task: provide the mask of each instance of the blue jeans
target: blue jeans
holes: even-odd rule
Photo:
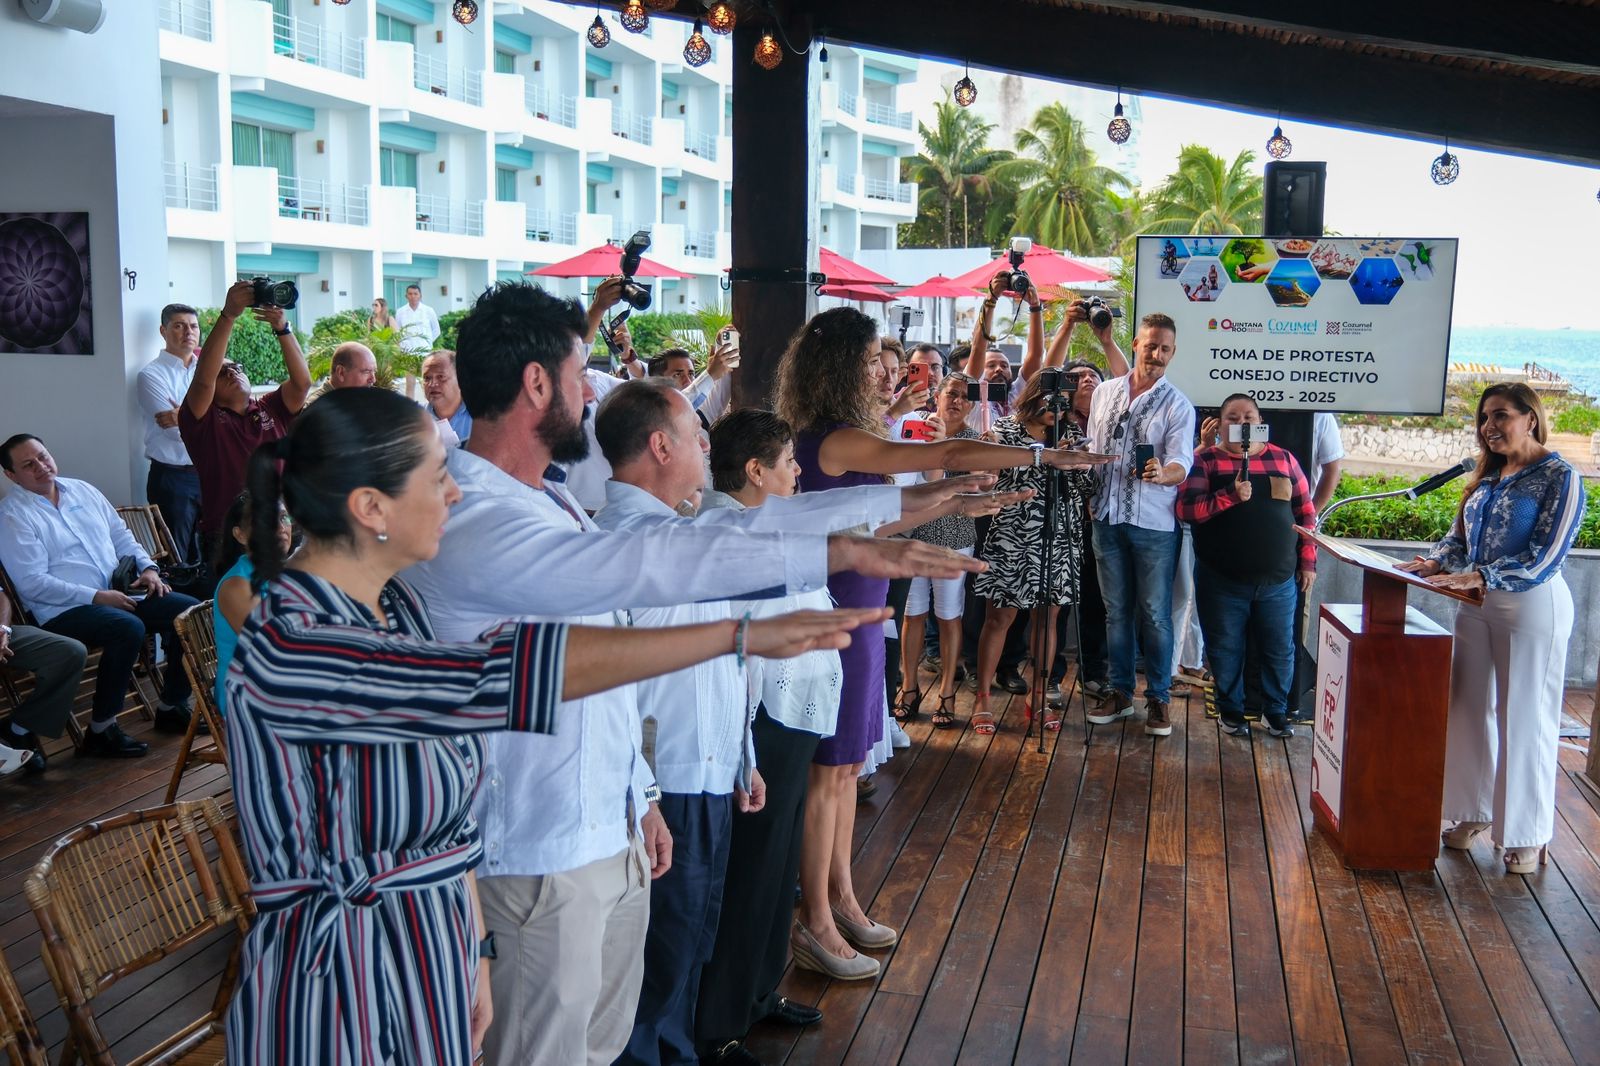
[[[122,708],[137,659],[149,631],[160,636],[167,653],[160,699],[167,704],[178,704],[190,696],[190,684],[180,659],[179,645],[173,627],[173,619],[199,601],[174,591],[162,596],[148,596],[139,601],[134,612],[101,605],[81,605],[60,613],[44,625],[45,629],[70,637],[89,647],[101,649],[92,714],[94,721],[111,721]]]
[[[1216,689],[1218,712],[1225,722],[1238,723],[1244,720],[1246,653],[1259,668],[1261,711],[1270,721],[1286,714],[1294,673],[1294,626],[1297,592],[1294,578],[1272,585],[1252,585],[1231,580],[1197,560],[1195,576],[1200,619]]]
[[[147,476],[147,500],[158,506],[172,536],[179,558],[174,562],[190,564],[211,561],[202,557],[198,523],[200,516],[200,487],[198,474],[193,466],[177,467],[152,461]]]
[[[1171,601],[1181,535],[1175,522],[1171,530],[1151,530],[1126,523],[1112,524],[1097,520],[1093,524],[1093,540],[1101,592],[1107,619],[1108,682],[1112,688],[1130,698],[1135,690],[1135,657],[1141,649],[1146,663],[1146,698],[1169,703],[1171,678],[1168,668],[1172,658],[1173,640]]]

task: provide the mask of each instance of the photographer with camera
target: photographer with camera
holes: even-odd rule
[[[204,559],[214,557],[221,538],[228,536],[227,511],[244,488],[248,459],[258,446],[285,437],[291,422],[303,407],[312,385],[306,360],[283,312],[297,301],[298,294],[291,282],[273,284],[263,277],[230,285],[220,314],[201,350],[196,368],[178,415],[178,429],[199,477],[201,489],[200,527]],[[281,347],[287,378],[277,389],[259,398],[252,396],[250,379],[239,364],[225,358],[235,321],[246,309],[271,327]]]
[[[1036,374],[1044,359],[1045,347],[1042,303],[1037,289],[1020,266],[1021,258],[1013,241],[1012,258],[1014,269],[1000,271],[990,279],[989,293],[980,308],[964,370],[967,375],[984,383],[1005,385],[1004,400],[986,394],[974,406],[967,423],[978,433],[988,432],[999,417],[1009,414],[1029,380]],[[1013,379],[1011,365],[1003,352],[989,347],[995,341],[990,332],[992,318],[1000,297],[1008,290],[1028,304],[1029,326],[1024,358]]]
[[[1259,664],[1263,715],[1273,737],[1293,736],[1287,713],[1294,668],[1294,626],[1297,589],[1308,591],[1315,577],[1316,546],[1295,534],[1294,525],[1315,525],[1310,491],[1300,465],[1288,451],[1269,443],[1258,405],[1245,393],[1228,396],[1219,412],[1224,443],[1201,447],[1175,504],[1178,519],[1192,524],[1196,563],[1195,580],[1201,625],[1214,677],[1222,728],[1232,735],[1249,735],[1244,711],[1246,657]]]

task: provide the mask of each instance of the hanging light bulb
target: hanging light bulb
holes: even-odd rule
[[[725,0],[717,0],[709,9],[706,18],[712,31],[719,35],[726,35],[731,33],[737,24],[737,17],[732,4]]]
[[[1292,142],[1284,135],[1280,124],[1274,128],[1273,134],[1266,143],[1265,148],[1268,154],[1274,159],[1280,160],[1288,157],[1292,150]]]
[[[586,35],[589,42],[595,49],[602,49],[610,43],[611,36],[600,15],[597,13],[593,22],[590,26]]]
[[[1124,109],[1120,97],[1120,87],[1114,111],[1114,115],[1107,128],[1107,136],[1114,143],[1118,145],[1125,144],[1130,138],[1132,130],[1131,122],[1124,115]]]
[[[1449,152],[1448,141],[1446,137],[1443,152],[1432,161],[1430,171],[1432,179],[1438,185],[1447,185],[1455,181],[1459,175],[1460,170],[1459,157]]]
[[[643,33],[649,26],[649,16],[641,0],[626,0],[620,14],[619,19],[624,29],[636,34]]]
[[[970,77],[970,67],[965,67],[963,76],[955,85],[953,91],[955,102],[963,108],[972,106],[977,97],[977,87]]]
[[[452,7],[452,16],[460,24],[464,26],[472,24],[477,18],[479,13],[479,5],[477,0],[454,0]]]
[[[712,57],[712,50],[703,33],[701,20],[696,19],[691,34],[688,39],[683,50],[684,61],[692,67],[700,67],[707,63]]]
[[[783,56],[782,49],[770,28],[763,31],[762,35],[756,46],[754,53],[754,61],[760,66],[769,71],[774,69],[781,63]]]

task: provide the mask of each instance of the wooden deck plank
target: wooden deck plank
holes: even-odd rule
[[[1213,720],[1205,717],[1202,700],[1190,700],[1185,728],[1187,751],[1185,906],[1184,1022],[1186,1047],[1192,1030],[1204,1033],[1226,1032],[1237,1059],[1237,1042],[1231,922],[1228,903],[1227,843],[1224,827],[1219,732]],[[1208,1048],[1219,1038],[1205,1036]]]
[[[1369,925],[1375,950],[1406,1057],[1414,1062],[1455,1063],[1462,1061],[1417,932],[1407,911],[1405,897],[1395,873],[1359,872],[1353,875]],[[1358,1021],[1351,1019],[1352,1044],[1356,1042]]]
[[[1187,700],[1176,696],[1170,709],[1174,727],[1171,735],[1152,740],[1152,773],[1142,895],[1129,1036],[1129,1060],[1133,1062],[1173,1062],[1181,1060],[1183,1050],[1186,890],[1184,868],[1188,842],[1185,815],[1188,723]]]

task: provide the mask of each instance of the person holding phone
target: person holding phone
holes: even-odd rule
[[[1266,441],[1259,406],[1243,393],[1227,397],[1218,416],[1224,443],[1203,446],[1197,451],[1191,472],[1180,489],[1175,511],[1179,520],[1192,524],[1195,559],[1195,582],[1201,627],[1209,654],[1222,728],[1229,734],[1249,736],[1250,727],[1244,716],[1246,659],[1258,664],[1263,716],[1273,737],[1293,736],[1287,710],[1294,670],[1294,628],[1297,588],[1308,591],[1315,578],[1316,546],[1296,533],[1294,527],[1315,525],[1310,489],[1294,455]]]

